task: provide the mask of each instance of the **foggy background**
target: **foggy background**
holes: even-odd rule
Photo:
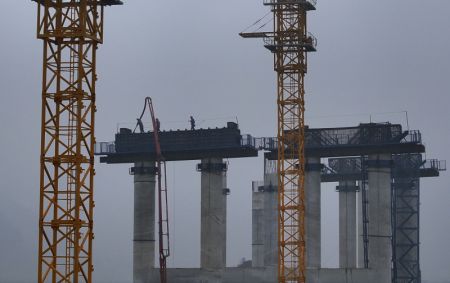
[[[262,0],[192,1],[128,0],[124,6],[107,8],[105,22],[105,42],[98,52],[98,72],[96,137],[98,141],[112,141],[118,125],[131,127],[140,113],[145,96],[151,96],[163,130],[188,127],[188,117],[193,114],[199,127],[222,126],[238,118],[241,131],[256,136],[274,136],[276,131],[276,80],[271,53],[263,48],[262,40],[239,38],[238,33],[268,12],[268,8],[262,5]],[[404,111],[408,111],[410,129],[421,130],[427,150],[426,157],[450,160],[449,92],[450,86],[450,0],[386,0],[318,0],[317,11],[309,12],[309,29],[318,39],[318,52],[310,54],[306,86],[307,123],[312,127],[354,126],[361,122],[401,122],[406,130],[406,117]],[[36,3],[30,1],[2,0],[0,11],[0,129],[0,283],[36,282],[39,178],[42,42],[36,39]],[[133,182],[128,173],[129,165],[105,165],[97,162],[94,252],[95,283],[127,283],[132,281],[132,228]],[[172,234],[172,255],[168,266],[198,267],[200,255],[200,173],[195,171],[196,162],[180,162],[168,164]],[[448,244],[450,205],[449,174],[444,172],[440,178],[421,179],[421,265],[424,282],[450,282],[450,248]],[[228,186],[232,190],[228,200],[227,265],[236,266],[244,257],[251,260],[251,181],[263,179],[263,161],[260,157],[229,160]],[[332,183],[323,188],[322,257],[323,267],[338,267],[338,225],[337,194]]]

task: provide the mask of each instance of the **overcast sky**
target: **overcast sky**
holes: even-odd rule
[[[153,97],[156,111],[164,129],[188,127],[188,117],[193,114],[200,126],[221,126],[238,116],[241,131],[256,136],[274,136],[276,124],[276,83],[271,53],[264,49],[260,40],[241,39],[237,34],[268,11],[260,0],[192,1],[129,0],[124,6],[108,8],[106,12],[105,41],[98,54],[98,105],[96,133],[98,141],[112,141],[118,125],[130,125],[140,113],[145,95]],[[450,85],[450,1],[446,0],[371,0],[319,0],[316,11],[309,14],[309,30],[319,39],[318,52],[309,56],[309,71],[306,79],[308,124],[313,127],[352,126],[362,122],[406,122],[404,111],[408,111],[410,129],[422,130],[428,158],[450,159],[449,93]],[[36,282],[39,175],[42,43],[35,38],[36,4],[30,1],[2,0],[0,12],[0,94],[2,98],[0,105],[1,136],[0,143],[0,283]],[[95,196],[95,282],[132,282],[132,222],[133,184],[128,172],[129,165],[97,165]],[[450,282],[450,248],[448,244],[450,205],[449,174],[444,172],[441,177],[421,181],[421,258],[423,280]],[[173,256],[169,261],[171,266],[186,267],[199,267],[200,177],[194,162],[169,163],[172,220]],[[228,265],[235,266],[243,257],[251,259],[251,181],[262,179],[262,158],[252,158],[243,160],[230,160],[228,182],[231,193],[228,200]],[[337,195],[330,184],[323,189],[323,264],[327,267],[337,267]]]

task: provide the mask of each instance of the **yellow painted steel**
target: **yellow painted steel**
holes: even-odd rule
[[[304,80],[307,67],[306,56],[306,51],[302,44],[308,41],[306,26],[306,10],[304,6],[296,4],[283,4],[279,0],[280,4],[273,6],[274,18],[274,36],[272,46],[274,53],[274,63],[277,74],[278,94],[277,100],[278,110],[278,201],[278,279],[280,283],[290,282],[301,283],[306,282],[305,241],[305,159],[304,155],[305,123],[304,115],[305,111],[305,93]]]
[[[37,37],[43,40],[42,116],[40,184],[39,241],[38,282],[92,282],[93,263],[92,258],[94,191],[94,127],[95,117],[96,55],[97,45],[103,42],[103,7],[100,0],[40,0],[38,6]]]
[[[278,175],[278,283],[301,283],[306,282],[305,221],[305,158],[304,154],[305,134],[305,90],[304,81],[307,70],[307,52],[316,51],[316,39],[307,32],[307,11],[315,10],[316,0],[264,0],[264,4],[271,7],[274,17],[273,32],[241,32],[240,36],[244,38],[263,38],[265,47],[274,53],[274,68],[277,73],[278,153],[277,165]]]

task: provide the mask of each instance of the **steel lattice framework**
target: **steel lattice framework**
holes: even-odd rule
[[[277,72],[278,92],[278,148],[287,149],[279,151],[277,164],[279,191],[278,201],[279,249],[279,282],[305,282],[305,224],[304,181],[305,171],[304,148],[304,78],[306,66],[305,52],[284,47],[285,41],[298,40],[300,36],[305,36],[306,24],[305,26],[306,13],[293,5],[279,5],[274,9],[275,17],[275,42],[281,46],[275,50],[275,68]]]
[[[420,256],[419,249],[420,243],[420,168],[424,163],[420,154],[408,154],[406,155],[394,155],[393,157],[395,164],[393,175],[394,179],[393,186],[392,212],[393,216],[393,237],[392,241],[393,247],[393,257],[392,282],[421,283]]]
[[[306,265],[305,258],[305,159],[304,155],[305,135],[305,121],[304,117],[305,109],[305,93],[304,80],[307,69],[307,60],[306,56],[307,46],[312,45],[312,38],[307,35],[306,17],[307,11],[306,6],[295,2],[278,1],[273,7],[274,17],[274,32],[273,42],[266,41],[267,47],[274,52],[274,63],[277,74],[278,91],[277,95],[278,123],[278,148],[283,149],[278,151],[278,232],[279,251],[278,256],[278,282],[305,282]]]
[[[305,122],[304,118],[305,108],[305,92],[304,81],[307,70],[307,52],[316,50],[316,39],[307,32],[307,12],[315,9],[316,0],[264,0],[264,4],[271,7],[274,17],[273,32],[243,32],[239,34],[245,38],[255,38],[262,37],[266,48],[274,53],[274,68],[277,73],[277,102],[278,124],[277,145],[279,149],[277,161],[278,179],[278,279],[279,283],[292,282],[305,282],[306,265],[305,258],[305,192],[304,188],[305,176]]]
[[[39,242],[38,282],[92,282],[93,265],[92,260],[93,223],[94,147],[94,139],[96,68],[96,55],[97,45],[103,41],[103,5],[121,4],[120,1],[80,0],[40,0],[38,7],[37,35],[43,42],[42,120],[40,189]]]

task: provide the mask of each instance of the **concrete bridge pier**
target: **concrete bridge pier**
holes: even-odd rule
[[[319,157],[308,157],[306,161],[305,188],[306,215],[305,216],[306,250],[306,264],[308,268],[321,268],[321,171],[322,167]]]
[[[155,178],[155,162],[136,162],[134,167],[130,171],[134,176],[134,222],[133,245],[133,283],[146,283],[151,282],[152,272],[155,266]]]
[[[368,228],[369,242],[368,252],[369,258],[369,268],[377,270],[377,278],[378,282],[391,282],[391,268],[392,250],[391,239],[392,235],[391,214],[391,171],[392,163],[391,154],[379,154],[377,155],[369,155],[368,162],[368,182],[369,188],[368,192],[369,222]]]
[[[227,196],[229,192],[226,181],[227,164],[223,162],[223,158],[204,158],[196,168],[201,172],[201,268],[208,270],[224,270],[226,266],[226,229],[227,223],[226,216]]]
[[[357,264],[357,233],[356,226],[357,222],[356,217],[356,192],[358,188],[355,181],[340,181],[337,189],[339,196],[339,268],[356,268]]]
[[[264,193],[263,188],[254,187],[252,194],[252,267],[264,267],[264,256],[265,252],[264,245],[265,234],[264,205]]]
[[[364,268],[364,250],[363,229],[363,205],[362,192],[363,186],[362,181],[358,181],[358,184],[359,190],[356,194],[357,214],[357,267],[360,268]]]
[[[278,266],[278,177],[277,172],[268,172],[266,167],[264,178],[264,223],[265,227],[264,244],[264,266]],[[265,161],[268,162],[275,162],[276,165],[276,161]]]

